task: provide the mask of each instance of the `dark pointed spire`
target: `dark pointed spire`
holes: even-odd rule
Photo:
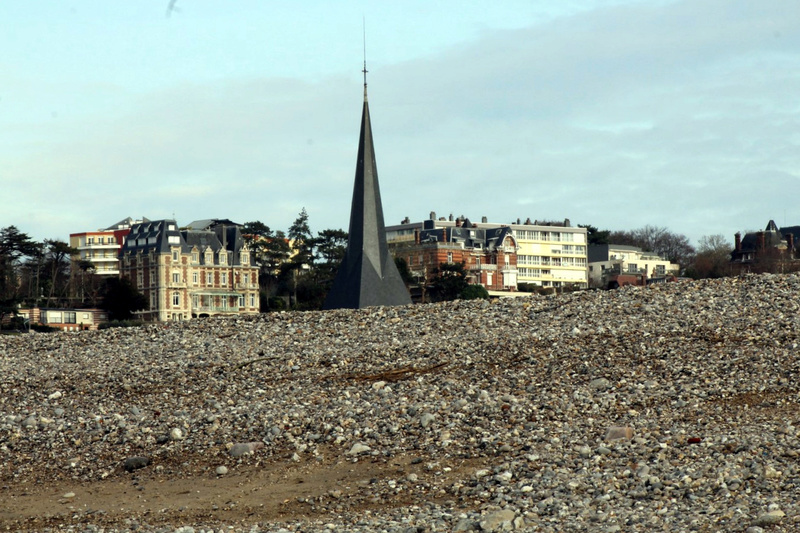
[[[409,293],[388,250],[373,142],[366,89],[366,62],[364,68],[364,98],[357,164],[352,202],[347,251],[324,305],[324,309],[347,308],[358,308],[387,305],[402,305],[411,303]]]

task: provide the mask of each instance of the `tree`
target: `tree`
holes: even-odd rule
[[[288,231],[288,236],[293,254],[290,261],[296,266],[293,268],[299,268],[304,265],[310,266],[313,261],[312,245],[313,241],[312,234],[309,227],[308,220],[308,215],[305,208],[302,209],[297,218],[290,227]]]
[[[721,234],[702,236],[698,243],[698,247],[697,252],[691,265],[687,270],[687,275],[696,279],[705,278],[719,278],[730,274],[730,261],[732,246]]]
[[[16,312],[17,305],[22,301],[22,286],[20,272],[20,260],[34,253],[37,249],[37,243],[13,225],[0,229],[0,319],[7,314],[12,314]]]
[[[348,233],[341,229],[327,229],[322,231],[318,232],[318,236],[312,241],[312,247],[314,255],[314,267],[313,271],[314,277],[318,282],[324,286],[326,294],[328,292],[337,273],[340,265],[346,253],[348,241]]]
[[[665,259],[678,264],[684,269],[691,261],[696,252],[685,235],[672,233],[667,228],[648,225],[635,230],[621,231],[611,231],[608,237],[608,242],[614,244],[636,246],[645,251],[653,252]]]
[[[609,240],[610,230],[600,230],[596,227],[591,225],[583,225],[579,224],[578,227],[587,229],[587,244],[609,244]]]
[[[489,294],[487,290],[484,286],[477,284],[472,284],[464,288],[459,295],[459,299],[467,300],[478,299],[489,299]]]
[[[56,304],[63,305],[67,303],[68,299],[70,261],[70,257],[77,254],[79,251],[60,240],[44,240],[45,248],[44,258],[45,264],[47,295],[46,306],[50,306]]]
[[[146,309],[149,303],[147,298],[142,294],[137,291],[130,279],[126,277],[120,278],[112,278],[108,279],[105,290],[102,307],[108,311],[110,320],[128,320],[133,318],[135,311]]]
[[[458,299],[461,294],[469,285],[467,278],[467,273],[464,262],[458,263],[441,263],[435,271],[435,276],[432,281],[431,293],[436,301],[446,301]]]
[[[273,232],[268,226],[259,221],[244,223],[242,233],[253,258],[259,269],[259,284],[262,290],[261,303],[265,310],[270,308],[269,302],[281,274],[281,266],[286,263],[290,255],[290,247],[285,235],[282,231]]]

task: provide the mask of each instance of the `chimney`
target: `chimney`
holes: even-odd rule
[[[419,245],[420,243],[420,231],[417,229],[414,234],[415,236],[415,244]]]
[[[531,219],[529,218],[527,218],[525,222],[526,225],[531,225],[532,223]]]
[[[741,252],[741,234],[742,233],[738,232],[735,235],[735,249],[737,252]]]
[[[430,220],[436,220],[436,215],[435,211],[431,211],[429,216]]]
[[[787,250],[789,257],[793,257],[794,253],[794,237],[793,233],[788,233],[785,235],[787,242]]]
[[[565,218],[564,223],[564,227],[571,227],[570,220],[571,219]]]
[[[447,230],[446,228],[442,228],[442,242],[447,242]]]
[[[459,219],[456,219],[455,224],[456,227],[461,227],[462,223],[462,219],[461,218],[457,218]]]
[[[764,251],[766,247],[765,240],[765,234],[762,230],[757,233],[757,250],[760,251]]]
[[[454,219],[453,215],[451,212],[449,216],[449,221],[453,221]]]
[[[488,218],[486,216],[482,216],[481,221],[483,223],[488,223]]]

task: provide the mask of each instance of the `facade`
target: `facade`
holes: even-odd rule
[[[517,244],[510,227],[480,228],[467,219],[463,221],[459,219],[453,227],[437,227],[434,220],[423,221],[421,230],[415,230],[413,242],[394,242],[392,246],[394,255],[405,259],[413,276],[423,284],[434,278],[440,265],[444,263],[463,263],[467,274],[468,283],[482,285],[489,291],[515,291],[517,287]]]
[[[588,287],[587,264],[587,232],[585,228],[572,227],[567,219],[563,222],[533,222],[529,219],[522,223],[518,220],[511,224],[490,223],[485,217],[478,223],[473,223],[462,217],[437,218],[435,213],[431,212],[429,220],[413,223],[407,218],[399,225],[387,227],[387,240],[401,258],[403,253],[399,251],[414,243],[417,234],[431,230],[452,230],[460,227],[462,232],[472,230],[477,237],[479,231],[494,230],[511,237],[507,245],[505,240],[494,243],[495,249],[502,248],[504,254],[508,253],[509,267],[505,267],[505,256],[496,263],[498,276],[482,277],[480,283],[487,283],[486,287],[497,287],[500,283],[504,288],[495,290],[513,290],[523,283],[541,287],[566,288],[584,288]],[[459,239],[458,232],[448,232],[446,237],[452,246],[462,247],[467,245],[466,236]],[[487,242],[472,241],[482,247],[482,253],[474,255],[475,259],[486,252]],[[516,253],[505,252],[513,246]],[[414,272],[414,265],[410,262],[409,266]]]
[[[132,225],[146,220],[135,221],[129,217],[107,228],[94,231],[70,234],[69,246],[78,250],[78,254],[71,256],[73,265],[85,261],[92,265],[96,274],[100,276],[119,276],[119,252]],[[72,268],[73,272],[77,272],[79,268]]]
[[[654,253],[642,251],[639,247],[624,245],[607,244],[597,245],[593,244],[588,247],[589,284],[593,287],[607,288],[615,283],[619,285],[625,284],[644,285],[649,281],[660,279],[664,279],[668,276],[677,276],[680,270],[680,266],[662,258]],[[617,281],[625,278],[625,282]]]
[[[250,252],[242,236],[239,225],[228,220],[214,219],[197,221],[184,228],[179,228],[175,220],[148,221],[133,225],[126,239],[120,255],[121,275],[129,278],[136,289],[149,299],[149,309],[137,313],[146,321],[170,321],[217,315],[254,314],[259,312],[258,268],[252,262]]]
[[[787,261],[794,261],[796,257],[796,251],[795,244],[800,236],[800,226],[792,226],[779,229],[773,220],[770,220],[764,230],[755,232],[748,232],[743,236],[738,231],[735,235],[735,247],[731,254],[731,263],[743,267],[754,265],[759,262],[764,263]]]

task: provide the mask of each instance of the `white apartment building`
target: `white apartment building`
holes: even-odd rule
[[[70,234],[69,241],[70,247],[77,249],[79,253],[70,257],[73,263],[85,261],[91,264],[96,274],[102,276],[119,276],[119,253],[122,245],[132,225],[143,221],[135,220],[129,217],[107,228],[94,231],[75,233]]]
[[[568,219],[561,222],[544,222],[527,220],[523,223],[519,219],[514,223],[505,224],[488,222],[487,218],[483,217],[480,223],[473,223],[475,228],[484,229],[509,227],[517,244],[517,284],[530,284],[542,287],[563,288],[567,287],[588,288],[587,229],[571,226]],[[407,217],[400,225],[387,226],[386,233],[388,244],[414,243],[415,235],[423,229],[424,222],[411,222]],[[448,228],[459,227],[466,219],[462,216],[457,219],[440,217],[431,212],[430,219],[436,228]]]
[[[679,274],[680,266],[662,258],[653,252],[644,252],[638,247],[625,245],[603,244],[589,246],[589,281],[592,287],[605,287],[609,276],[627,274],[641,275],[645,280]]]

